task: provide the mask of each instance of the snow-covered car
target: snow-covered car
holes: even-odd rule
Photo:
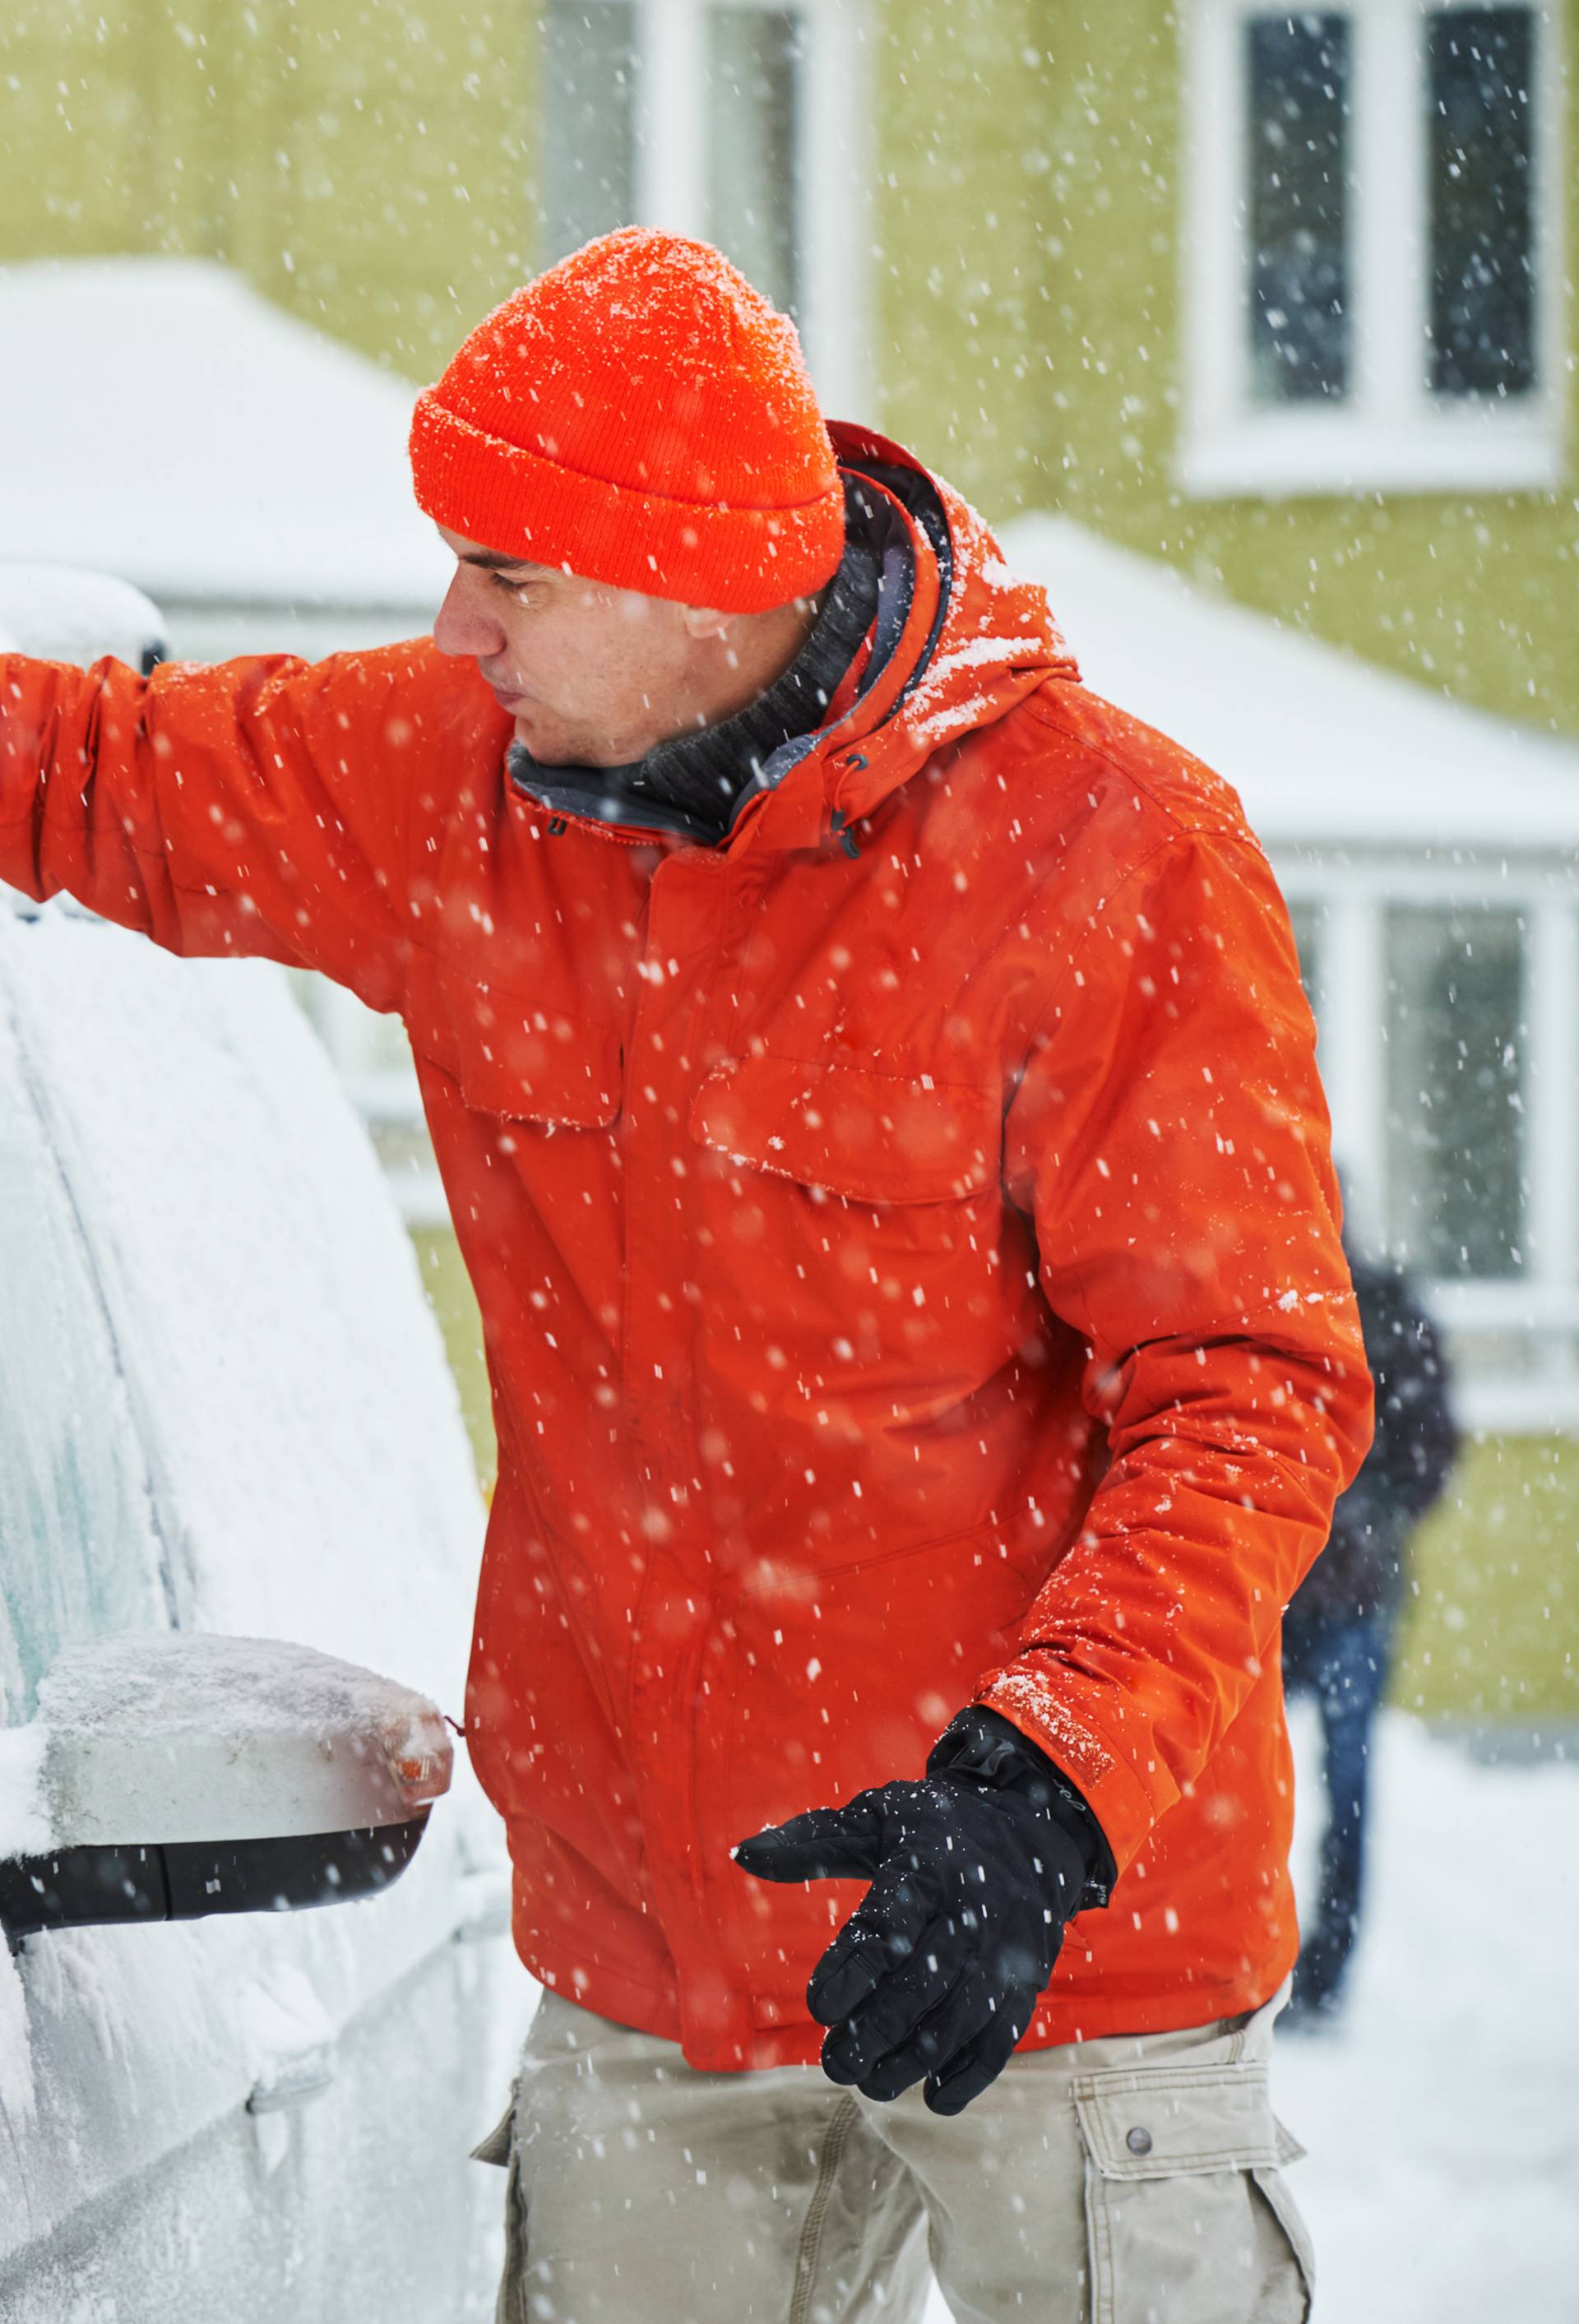
[[[503,1932],[506,1885],[496,1824],[457,1752],[453,1791],[441,1800],[445,1735],[431,1707],[459,1712],[482,1508],[456,1397],[410,1245],[365,1135],[281,973],[265,964],[180,962],[59,900],[42,908],[0,890],[0,1855],[42,1862],[51,1849],[235,1844],[217,1883],[246,1853],[319,1829],[402,1833],[400,1878],[362,1902],[81,1927],[72,1903],[12,1907],[12,1946],[0,1943],[0,2316],[15,2324],[114,2314],[119,2324],[235,2319],[444,2324],[488,2313],[495,2178],[466,2160],[499,2110],[528,1992]],[[0,634],[28,650],[86,659],[102,644],[134,663],[158,649],[153,609],[0,569]],[[358,1883],[346,1858],[286,1904]],[[235,1903],[275,1904],[264,1879]]]

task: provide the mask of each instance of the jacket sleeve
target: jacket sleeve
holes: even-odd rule
[[[398,1005],[406,936],[406,856],[413,773],[422,748],[423,669],[433,650],[423,641],[309,664],[289,657],[247,658],[217,665],[163,664],[146,679],[108,658],[88,669],[0,655],[0,878],[39,899],[65,890],[98,913],[184,954],[257,954],[327,972],[380,1010]]]
[[[975,1699],[1013,1721],[1069,1775],[1093,1807],[1122,1870],[1155,1823],[1193,1783],[1276,1650],[1281,1611],[1326,1536],[1336,1495],[1358,1467],[1371,1434],[1371,1388],[1346,1260],[1313,1029],[1285,909],[1264,859],[1247,837],[1187,833],[1167,841],[1102,905],[1053,991],[1005,1126],[1007,1192],[1035,1221],[1042,1288],[1054,1311],[1085,1340],[1084,1401],[1108,1430],[1109,1463],[1079,1536],[1050,1573],[1016,1637],[1011,1659],[983,1678]]]

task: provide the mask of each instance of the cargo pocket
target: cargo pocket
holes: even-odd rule
[[[1076,2078],[1074,2090],[1085,2155],[1085,2200],[1093,2292],[1092,2324],[1306,2324],[1315,2294],[1310,2241],[1279,2167],[1301,2152],[1271,2116],[1264,2066],[1240,2065],[1123,2070]]]
[[[470,2153],[470,2159],[489,2164],[503,2167],[508,2165],[511,2151],[516,2087],[512,2083],[510,2101],[504,2113],[496,2126]]]
[[[516,2106],[520,2084],[512,2083],[510,2103],[497,2125],[471,2153],[471,2159],[505,2168],[506,2175],[504,2193],[503,2251],[501,2280],[494,2324],[527,2324],[526,2253],[526,2212],[521,2174],[519,2148],[514,2134]]]

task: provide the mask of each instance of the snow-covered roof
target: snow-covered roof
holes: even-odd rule
[[[431,613],[449,563],[413,499],[404,447],[414,392],[406,383],[270,304],[233,271],[207,260],[139,256],[29,263],[0,269],[0,540],[9,558],[95,567],[134,582],[158,599],[403,608]]]
[[[1271,847],[1544,853],[1579,848],[1579,746],[1450,702],[1413,683],[1193,586],[1169,567],[1110,543],[1067,519],[1033,515],[1005,530],[1005,550],[1015,569],[1042,583],[1087,685],[1200,756],[1238,789],[1254,827]]]

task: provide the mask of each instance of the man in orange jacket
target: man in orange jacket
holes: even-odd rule
[[[1292,1793],[1276,1653],[1279,1618],[1367,1443],[1370,1391],[1342,1247],[1312,1030],[1281,899],[1233,793],[1179,749],[1083,689],[1039,591],[1012,578],[974,512],[895,445],[821,421],[791,328],[706,245],[630,229],[567,259],[488,317],[417,407],[411,442],[417,495],[457,558],[432,638],[376,652],[131,672],[0,659],[0,876],[40,896],[62,889],[182,954],[254,953],[322,970],[407,1024],[458,1236],[482,1305],[501,1452],[467,1695],[472,1756],[509,1830],[519,1952],[547,1988],[507,2124],[485,2152],[512,2163],[505,2315],[549,2319],[913,2315],[930,2253],[956,2315],[1269,2319],[1306,2312],[1308,2262],[1265,2090],[1271,2021],[1297,1945],[1287,1865]]]

